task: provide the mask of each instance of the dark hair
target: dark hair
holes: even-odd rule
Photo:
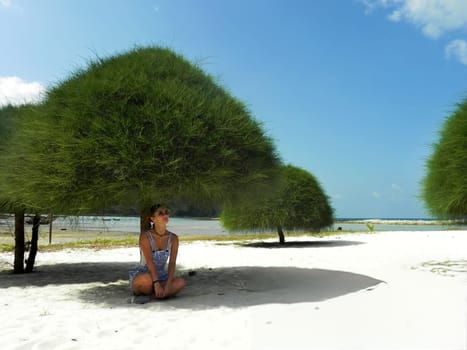
[[[164,204],[160,203],[156,204],[154,204],[154,205],[150,207],[150,216],[154,215],[156,213],[158,209],[163,208],[167,208]]]
[[[152,228],[152,223],[150,219],[150,217],[155,215],[158,209],[163,208],[169,209],[166,205],[162,203],[158,203],[153,205],[148,209],[145,210],[145,215],[143,212],[143,219],[142,228],[143,230],[147,230]]]

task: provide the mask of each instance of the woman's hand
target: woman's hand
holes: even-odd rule
[[[155,282],[157,283],[154,283],[154,290],[156,298],[161,298],[165,297],[165,290],[161,285],[159,282]]]
[[[167,281],[164,288],[164,297],[166,297],[170,295],[171,289],[171,282],[169,281]]]

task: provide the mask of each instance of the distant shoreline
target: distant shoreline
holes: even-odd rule
[[[412,224],[416,225],[420,224],[429,225],[431,224],[436,225],[460,225],[467,225],[467,219],[447,219],[425,218],[391,218],[379,217],[381,218],[373,217],[340,217],[335,219],[334,223],[350,223],[363,224],[368,223],[391,224]],[[64,215],[59,214],[53,215],[54,220],[59,218],[64,219],[71,219],[86,218],[94,220],[112,221],[118,221],[122,219],[139,219],[139,215],[118,215],[106,214],[100,215],[96,214],[84,215]],[[179,219],[211,221],[219,221],[220,217],[181,216],[173,215],[172,218]],[[14,219],[14,214],[0,213],[0,225],[2,224],[2,220]],[[25,217],[32,217],[32,214],[25,214]]]
[[[399,225],[467,225],[467,221],[459,220],[449,220],[427,219],[416,218],[402,219],[366,219],[360,218],[356,219],[348,218],[350,219],[344,218],[346,219],[336,219],[335,224],[341,223],[350,224],[364,224],[371,223],[376,224]]]

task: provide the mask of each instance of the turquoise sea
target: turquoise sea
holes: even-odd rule
[[[131,216],[82,216],[80,217],[55,217],[52,224],[52,241],[59,242],[121,236],[139,235],[139,217]],[[337,219],[335,224],[328,229],[334,231],[345,231],[368,232],[367,224],[373,225],[375,231],[423,231],[454,230],[467,230],[467,226],[439,222],[431,219],[376,219],[354,218]],[[221,225],[218,219],[183,218],[177,217],[172,217],[169,222],[168,229],[182,237],[189,235],[222,235],[228,233]],[[0,231],[2,240],[11,241],[14,237],[14,218],[3,216],[0,220]],[[47,223],[40,226],[40,240],[48,240],[50,236],[50,227]],[[31,230],[31,225],[27,225],[26,230],[27,240]]]
[[[340,227],[342,230],[359,231],[368,232],[367,224],[374,225],[375,231],[408,231],[462,229],[467,229],[467,226],[443,223],[434,220],[426,219],[364,219],[360,218],[352,219],[347,218],[345,219],[337,219],[335,223],[329,230],[338,230]],[[59,230],[63,231],[67,230],[74,231],[95,231],[122,232],[139,233],[139,217],[125,216],[85,216],[76,218],[57,217],[53,222],[53,231]],[[185,235],[209,234],[216,235],[228,233],[221,225],[218,219],[182,218],[177,217],[171,217],[169,223],[168,228],[174,232]]]

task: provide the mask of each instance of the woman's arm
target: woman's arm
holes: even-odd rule
[[[168,281],[172,281],[175,275],[176,267],[176,263],[178,252],[179,240],[177,235],[176,234],[172,234],[171,251],[169,259],[168,270]]]

